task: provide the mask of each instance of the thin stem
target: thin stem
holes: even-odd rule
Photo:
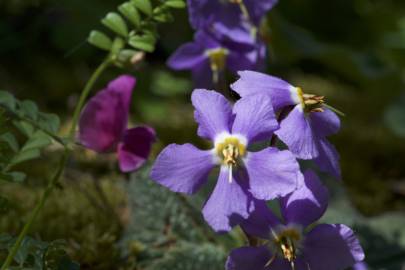
[[[49,196],[52,192],[59,179],[63,173],[69,157],[71,150],[65,145],[65,150],[61,159],[60,164],[54,176],[50,180],[39,202],[36,206],[28,221],[24,226],[1,268],[1,270],[7,270],[9,266],[12,262],[23,240],[29,231],[31,227],[45,203]],[[74,139],[76,127],[81,110],[88,95],[94,84],[98,78],[103,72],[111,63],[111,58],[107,57],[94,72],[91,77],[87,82],[82,92],[74,112],[72,123],[69,134],[69,139],[72,140]]]
[[[69,139],[73,140],[75,135],[76,127],[76,126],[78,122],[81,111],[90,92],[94,84],[98,78],[105,70],[111,63],[111,59],[109,55],[98,67],[94,72],[88,81],[83,90],[80,97],[78,102],[75,108],[72,120],[72,124],[69,133]]]
[[[21,244],[36,218],[43,207],[47,199],[51,193],[56,183],[62,174],[67,161],[69,151],[66,147],[64,154],[62,157],[59,168],[53,177],[52,177],[39,202],[36,206],[28,221],[24,226],[6,259],[1,269],[2,270],[6,270],[11,263]]]

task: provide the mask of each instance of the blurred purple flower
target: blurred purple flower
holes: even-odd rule
[[[205,204],[203,211],[203,215],[205,219],[215,231],[220,232],[228,231],[243,220],[247,218],[254,209],[254,198],[268,200],[288,194],[295,190],[303,178],[296,160],[289,151],[280,151],[275,148],[267,148],[258,152],[248,152],[247,147],[251,143],[270,138],[272,134],[278,127],[272,108],[270,97],[264,93],[241,99],[232,107],[223,96],[213,91],[198,89],[193,91],[192,102],[195,108],[195,118],[199,125],[198,130],[198,136],[214,141],[214,148],[206,151],[200,150],[189,144],[180,145],[172,144],[166,147],[159,155],[151,171],[151,178],[162,185],[167,187],[173,191],[190,194],[197,192],[207,181],[209,173],[215,166],[220,165],[220,174],[216,185],[210,197]]]
[[[188,0],[188,6],[190,23],[194,29],[211,28],[216,28],[215,24],[222,24],[222,27],[230,30],[238,27],[243,23],[247,21],[257,27],[266,13],[277,3],[277,0],[223,0]],[[246,18],[246,17],[241,8],[243,4],[250,18]]]
[[[281,79],[254,71],[239,71],[240,79],[231,86],[233,90],[243,97],[258,93],[268,93],[271,97],[275,112],[285,108],[293,108],[285,118],[281,120],[280,127],[275,133],[289,148],[289,150],[299,158],[304,159],[313,159],[320,169],[329,173],[340,179],[340,174],[339,156],[333,145],[329,143],[326,137],[333,134],[337,133],[340,128],[340,120],[338,116],[324,105],[323,97],[304,93],[301,88],[295,87]]]
[[[235,33],[234,37],[238,36],[238,43],[228,39],[219,40],[211,34],[203,30],[200,30],[195,34],[194,41],[185,44],[178,48],[168,60],[168,66],[176,70],[191,70],[196,87],[203,87],[210,88],[213,86],[214,76],[217,73],[223,72],[227,69],[235,73],[239,70],[246,69],[258,70],[263,66],[263,62],[265,57],[266,49],[264,44],[260,42],[256,43],[248,33],[244,32]]]
[[[368,267],[366,263],[364,262],[358,262],[360,263],[356,263],[353,267],[354,270],[368,270]]]
[[[303,186],[281,200],[281,212],[285,222],[283,223],[268,209],[264,202],[260,202],[256,205],[255,210],[247,221],[241,225],[246,233],[269,240],[265,245],[258,247],[244,247],[233,250],[229,255],[226,265],[226,270],[286,270],[291,269],[304,270],[308,269],[315,270],[343,270],[364,259],[364,253],[357,238],[349,227],[341,224],[322,224],[316,226],[308,232],[304,233],[305,229],[320,218],[327,208],[328,198],[327,189],[322,184],[314,172],[308,170],[305,174],[305,182]]]
[[[127,129],[130,102],[133,89],[135,85],[135,78],[128,75],[123,75],[112,81],[108,84],[107,88],[100,91],[93,97],[89,101],[83,109],[79,122],[79,141],[86,147],[100,153],[117,152],[121,171],[128,172],[138,169],[145,161],[148,157],[151,150],[152,143],[155,141],[155,131],[150,127],[139,127]]]

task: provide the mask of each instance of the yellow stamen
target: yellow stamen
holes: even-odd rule
[[[297,94],[300,100],[300,102],[303,108],[306,112],[322,112],[324,111],[323,107],[324,101],[324,96],[320,96],[312,94],[308,94],[304,93],[302,89],[299,87],[297,87]]]
[[[241,143],[238,137],[229,136],[219,143],[216,143],[215,148],[216,153],[222,162],[222,163],[228,170],[228,180],[231,184],[233,180],[233,168],[238,165],[240,158],[244,157],[246,153],[246,149],[245,145]]]
[[[210,63],[211,69],[214,73],[219,71],[223,71],[225,69],[226,63],[226,58],[228,54],[228,50],[227,50],[223,48],[218,48],[214,49],[211,49],[206,51],[206,53],[208,56],[210,60]]]

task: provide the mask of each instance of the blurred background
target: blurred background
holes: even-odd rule
[[[342,131],[331,139],[340,153],[343,176],[342,182],[322,177],[331,186],[333,201],[323,221],[345,223],[355,228],[365,249],[370,269],[405,270],[405,2],[400,0],[281,0],[268,16],[265,28],[268,46],[267,72],[284,78],[312,93],[325,95],[329,103],[347,114],[342,120]],[[69,164],[61,189],[54,192],[30,233],[33,245],[38,241],[51,242],[55,245],[63,245],[67,255],[81,265],[81,269],[214,269],[222,269],[228,250],[244,243],[243,235],[237,230],[226,236],[215,236],[201,219],[199,210],[209,189],[192,198],[177,196],[157,186],[148,179],[148,166],[133,175],[118,174],[113,156],[97,156],[90,152],[80,152]],[[104,53],[86,44],[86,38],[92,29],[102,29],[99,21],[108,12],[115,9],[121,2],[116,0],[1,0],[0,8],[0,89],[10,91],[20,99],[31,99],[38,103],[42,111],[56,113],[62,118],[62,131],[69,126],[72,109],[83,86],[93,70],[102,60]],[[155,53],[147,56],[145,62],[135,70],[125,71],[136,76],[138,80],[131,109],[131,124],[151,124],[157,131],[159,140],[154,149],[154,157],[166,144],[192,142],[202,147],[207,147],[204,142],[196,137],[196,125],[193,119],[190,95],[193,88],[189,72],[173,72],[165,66],[165,61],[178,46],[192,39],[193,33],[188,23],[186,10],[175,11],[175,21],[162,26],[159,30],[161,36]],[[0,206],[0,262],[5,253],[1,233],[17,234],[44,187],[48,176],[53,172],[54,166],[61,149],[52,146],[40,160],[26,163],[20,168],[30,175],[25,184],[0,184],[1,194],[8,200]],[[123,71],[111,67],[97,83],[97,89]],[[33,256],[28,245],[22,256]]]

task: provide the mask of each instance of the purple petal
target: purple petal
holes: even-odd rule
[[[205,61],[196,66],[192,69],[192,75],[193,79],[194,87],[198,88],[202,88],[211,89],[214,87],[213,80],[213,73],[212,73],[208,59]]]
[[[211,195],[204,206],[203,211],[203,215],[208,224],[217,232],[227,232],[247,218],[254,209],[253,199],[247,190],[246,184],[244,179],[240,177],[239,178],[235,172],[232,182],[229,182],[228,171],[226,168],[221,168],[220,174],[216,185]]]
[[[341,179],[341,171],[339,161],[339,155],[337,151],[334,146],[325,139],[321,139],[318,143],[318,147],[319,155],[314,161],[318,165],[319,169],[332,175],[338,179]]]
[[[170,68],[177,70],[191,69],[208,59],[204,53],[204,48],[198,44],[192,43],[187,43],[178,48],[170,57],[167,63]]]
[[[360,263],[356,263],[353,267],[354,270],[368,270],[368,268],[367,264],[363,262],[358,262]]]
[[[308,121],[307,117],[303,111],[301,105],[296,105],[294,109],[290,112],[286,118],[281,121],[280,125],[280,129],[275,132],[275,133],[279,138],[282,141],[288,146],[289,150],[299,158],[304,159],[311,159],[315,158],[319,155],[318,151],[317,142],[317,138],[314,134],[310,124]]]
[[[358,240],[351,229],[345,225],[339,224],[330,225],[328,224],[317,225],[312,231],[310,231],[307,235],[304,242],[303,257],[309,265],[311,270],[342,270],[354,265],[355,263],[363,260],[365,256]]]
[[[303,179],[303,175],[301,174],[299,165],[294,156],[288,151],[280,151],[275,148],[268,148],[261,151],[253,153],[249,152],[245,162],[249,177],[250,191],[254,197],[260,200],[269,200],[284,196],[296,190],[302,183]]]
[[[118,149],[118,156],[120,168],[122,172],[130,172],[135,170],[142,166],[147,159],[150,153],[152,145],[156,138],[155,132],[152,128],[148,127],[137,127],[125,131],[124,135],[123,142],[119,144]]]
[[[230,133],[230,126],[232,119],[232,109],[228,101],[220,94],[214,91],[207,90],[203,89],[195,89],[192,94],[192,103],[195,108],[195,112],[194,116],[199,125],[198,131],[198,135],[204,138],[210,139],[214,141],[216,136],[221,133],[226,132]]]
[[[279,1],[275,0],[263,0],[259,1],[255,0],[244,0],[244,3],[254,23],[254,24],[259,25],[262,19],[269,10],[273,8],[273,6]]]
[[[248,95],[259,93],[267,93],[271,96],[273,105],[276,112],[283,107],[290,105],[298,104],[295,97],[294,99],[294,95],[296,95],[295,88],[287,82],[276,77],[257,72],[251,71],[240,71],[239,73],[240,79],[230,86],[232,89],[237,92],[240,96],[244,97]]]
[[[201,29],[203,30],[198,30],[195,35],[194,38],[196,44],[200,44],[203,48],[208,49],[213,49],[222,47],[221,44],[217,38],[209,32],[205,31],[205,29]]]
[[[209,173],[214,166],[214,160],[211,151],[203,151],[196,148],[190,144],[181,145],[171,144],[162,151],[157,158],[153,166],[151,173],[151,178],[155,181],[175,192],[180,192],[190,194],[195,193],[206,181]]]
[[[321,182],[317,175],[311,170],[307,170],[304,174],[304,184],[300,188],[281,200],[281,210],[286,223],[302,224],[304,228],[319,219],[323,215],[327,208],[329,195],[326,187]]]
[[[225,270],[259,270],[270,269],[269,267],[265,267],[272,257],[272,255],[267,247],[261,246],[263,247],[244,247],[232,250],[227,259]]]
[[[270,139],[273,132],[279,126],[274,114],[270,96],[266,94],[258,94],[242,98],[233,106],[233,111],[236,116],[233,124],[232,131],[233,134],[242,134],[251,142],[262,140]]]
[[[110,82],[106,89],[102,90],[89,100],[82,112],[79,122],[79,141],[86,147],[98,152],[103,152],[114,151],[122,137],[127,125],[130,101],[133,88],[135,84],[135,78],[128,75],[123,75]]]
[[[255,209],[249,216],[249,218],[242,222],[240,225],[243,230],[250,235],[264,239],[268,239],[271,235],[271,230],[269,229],[276,227],[281,224],[280,220],[275,216],[267,206],[265,201],[261,201],[255,200]]]
[[[309,114],[310,122],[311,120],[311,125],[314,130],[315,133],[320,137],[325,137],[334,134],[338,132],[340,128],[340,119],[335,113],[328,109],[324,108],[324,112],[314,112]]]

